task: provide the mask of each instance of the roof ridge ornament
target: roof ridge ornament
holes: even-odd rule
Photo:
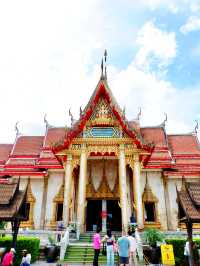
[[[136,118],[139,122],[142,112],[141,114],[141,107],[139,107],[139,111]]]
[[[71,109],[69,109],[69,115],[71,118],[71,126],[73,126],[73,125],[75,121],[75,120],[71,112]]]
[[[44,117],[44,122],[46,126],[46,130],[50,128],[51,126],[48,121],[47,118],[47,114],[45,114]]]
[[[198,120],[195,120],[196,124],[194,129],[194,133],[197,134],[198,132],[199,125]]]
[[[166,123],[168,120],[167,112],[166,114],[164,111],[164,116],[165,116],[164,120],[160,125],[160,126],[165,128],[166,124]]]
[[[124,106],[122,113],[123,115],[124,120],[126,116],[126,107]]]
[[[15,125],[16,139],[20,134],[21,136],[21,134],[18,127],[19,122],[17,121]]]
[[[107,80],[107,50],[105,49],[103,57],[101,63],[101,79],[104,80],[104,79]]]
[[[83,115],[83,111],[81,105],[79,111],[80,109],[80,119]]]

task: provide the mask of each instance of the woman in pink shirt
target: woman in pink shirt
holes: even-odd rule
[[[2,266],[12,266],[13,262],[13,261],[15,250],[14,248],[11,248],[10,251],[5,254],[2,261]]]
[[[98,266],[98,259],[101,247],[101,242],[100,231],[101,231],[98,227],[97,230],[93,237],[93,243],[94,253],[93,266]]]

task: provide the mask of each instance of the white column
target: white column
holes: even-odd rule
[[[122,230],[127,231],[128,229],[128,220],[127,203],[128,205],[127,198],[127,192],[126,173],[126,166],[124,149],[124,145],[120,145],[119,154],[119,183],[120,197],[120,201],[122,216]]]
[[[44,230],[45,225],[46,209],[47,198],[48,186],[48,176],[44,176],[43,194],[42,205],[41,214],[40,229],[43,229]]]
[[[69,212],[71,200],[71,192],[72,174],[72,157],[69,153],[67,156],[67,158],[65,170],[65,176],[64,183],[65,181],[64,194],[63,211],[63,221],[65,226],[68,226],[69,220]]]
[[[107,216],[106,215],[102,217],[102,232],[106,232],[107,228]],[[106,200],[102,200],[102,213],[103,211],[105,215],[107,212],[107,201]]]
[[[136,219],[139,226],[143,227],[143,214],[142,201],[141,184],[140,185],[141,181],[140,168],[139,155],[137,154],[135,155],[134,156],[134,178],[133,182],[134,188],[134,195],[136,211]]]
[[[86,191],[86,184],[87,162],[87,158],[86,149],[85,145],[82,145],[82,149],[80,159],[80,170],[79,175],[78,194],[78,202],[77,217],[77,221],[79,228],[80,232],[83,232],[84,230],[84,221],[85,215]]]

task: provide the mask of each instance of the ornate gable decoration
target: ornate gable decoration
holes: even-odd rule
[[[111,92],[106,81],[107,80],[100,80],[95,90],[90,99],[83,112],[81,112],[80,118],[77,122],[73,124],[72,128],[68,130],[63,141],[52,147],[53,154],[56,154],[64,149],[68,149],[72,142],[74,138],[77,138],[81,133],[86,136],[90,136],[92,132],[92,136],[99,134],[101,130],[95,128],[101,126],[105,128],[110,126],[110,129],[107,129],[112,138],[116,133],[112,134],[113,130],[117,128],[121,135],[122,133],[122,137],[126,135],[132,139],[136,146],[140,149],[142,148],[146,150],[151,153],[154,147],[152,145],[148,145],[144,144],[141,134],[137,133],[134,129],[129,127],[129,124],[126,120],[124,112],[121,110]],[[88,125],[90,128],[94,127],[93,131],[88,133],[87,134]],[[58,157],[60,155],[55,155]],[[103,137],[102,135],[99,137]]]
[[[102,98],[103,99],[100,99],[93,113],[90,118],[86,124],[86,128],[84,132],[83,136],[89,138],[102,138],[106,137],[109,138],[113,138],[111,137],[117,138],[121,136],[120,131],[119,123],[113,114],[111,109],[107,102]]]
[[[110,108],[104,99],[101,99],[97,105],[92,115],[87,124],[92,125],[90,126],[102,125],[100,126],[109,125],[113,125],[117,123],[116,118],[114,118],[114,116]],[[118,122],[117,125],[119,124]]]

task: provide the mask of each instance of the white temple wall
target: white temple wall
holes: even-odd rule
[[[169,202],[170,216],[171,228],[172,230],[176,230],[178,227],[178,208],[177,199],[177,195],[176,186],[179,191],[181,188],[182,181],[181,178],[177,179],[172,178],[174,179],[172,179],[168,179],[168,184]]]
[[[20,184],[19,188],[20,190],[24,190],[26,187],[28,183],[28,180],[29,176],[21,178],[20,179]],[[18,176],[17,178],[19,178]]]
[[[43,192],[43,177],[39,179],[38,177],[37,179],[33,177],[30,181],[31,188],[33,195],[34,196],[36,201],[35,202],[33,212],[33,217],[35,229],[39,229],[40,228],[41,210],[42,206]]]
[[[162,176],[162,173],[158,171],[148,171],[147,174],[148,182],[153,193],[156,197],[158,199],[157,206],[157,216],[158,220],[161,224],[161,229],[166,230],[167,230],[167,222],[165,198],[164,188]],[[141,179],[142,183],[141,186],[142,188],[142,193],[143,193],[146,182],[146,172],[142,172],[142,176],[141,174],[142,180]]]
[[[60,188],[63,183],[64,174],[63,173],[51,172],[49,174],[48,183],[47,194],[46,211],[45,223],[47,226],[50,222],[52,218],[53,212],[53,203],[52,205],[55,196],[56,196],[59,191]]]

